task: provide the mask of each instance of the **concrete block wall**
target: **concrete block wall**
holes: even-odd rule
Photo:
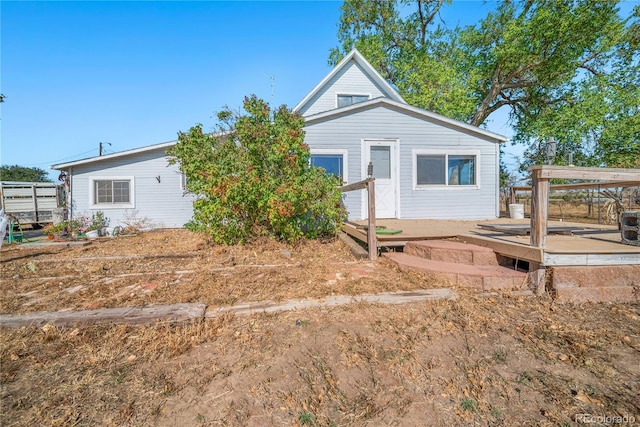
[[[553,267],[549,269],[550,279],[551,292],[556,301],[561,302],[579,303],[590,302],[614,302],[635,303],[640,302],[640,265],[615,265],[611,266],[585,266]]]

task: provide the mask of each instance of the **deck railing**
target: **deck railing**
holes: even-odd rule
[[[375,178],[367,178],[365,180],[339,187],[340,192],[346,192],[366,189],[368,195],[367,199],[368,207],[368,212],[367,219],[368,223],[367,236],[367,240],[369,260],[373,261],[377,260],[378,252],[376,232],[375,211]]]

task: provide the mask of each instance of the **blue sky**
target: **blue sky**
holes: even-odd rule
[[[40,167],[46,170],[53,164],[97,155],[99,143],[104,141],[107,153],[175,140],[178,132],[200,122],[208,129],[213,129],[213,115],[225,105],[237,108],[245,95],[254,94],[277,105],[294,106],[331,70],[327,63],[330,48],[338,45],[337,32],[341,2],[328,1],[276,2],[272,1],[124,2],[101,1],[31,2],[3,0],[0,4],[1,92],[6,98],[0,106],[1,145],[0,158],[2,164]],[[448,25],[473,23],[481,19],[494,4],[489,2],[457,0],[441,14]],[[510,131],[502,115],[489,124],[489,129],[509,137]],[[513,155],[506,162],[516,164]]]

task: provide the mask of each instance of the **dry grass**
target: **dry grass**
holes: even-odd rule
[[[316,310],[235,318],[229,317],[181,326],[128,327],[124,326],[6,330],[2,334],[2,399],[5,425],[290,425],[313,419],[313,425],[455,425],[467,424],[504,425],[569,425],[576,413],[638,415],[640,382],[638,321],[640,313],[639,306],[557,306],[545,300],[501,297],[485,300],[468,294],[460,300],[402,306],[359,305],[329,310]]]
[[[1,329],[0,386],[3,425],[312,425],[316,426],[371,425],[539,425],[544,426],[575,425],[575,414],[635,416],[640,421],[640,306],[619,304],[557,305],[545,298],[481,297],[459,289],[460,300],[389,306],[370,304],[250,316],[229,316],[183,325],[160,324],[141,327],[118,325],[66,329],[53,327]],[[194,301],[218,304],[250,300],[367,292],[439,286],[424,283],[419,275],[401,272],[382,262],[371,272],[366,263],[353,260],[338,242],[307,243],[291,248],[269,241],[243,247],[211,247],[183,231],[150,233],[127,240],[110,240],[46,255],[3,249],[1,277],[21,277],[2,281],[2,312],[14,312],[84,306],[98,302],[103,306]],[[107,260],[105,257],[124,255],[156,256],[131,260]],[[42,280],[57,274],[75,276],[68,279]],[[83,284],[85,289],[70,293],[63,289]],[[158,283],[158,287],[144,294],[146,283]],[[132,284],[126,295],[113,296]],[[103,259],[78,261],[82,257],[99,257]],[[25,302],[44,297],[41,301],[25,306]],[[190,269],[194,271],[180,275],[174,271]],[[18,294],[36,291],[30,298]],[[370,276],[359,277],[364,269]]]
[[[63,250],[42,249],[20,250],[13,248],[3,252],[0,274],[4,278],[0,298],[0,313],[21,313],[70,309],[76,310],[186,302],[200,302],[211,306],[230,305],[240,301],[280,300],[306,297],[318,298],[334,294],[356,295],[364,293],[423,288],[425,283],[417,275],[400,283],[393,269],[378,269],[375,274],[370,274],[373,267],[362,261],[356,261],[340,241],[305,242],[292,246],[266,239],[244,246],[210,246],[187,230],[166,230],[147,233],[129,238],[100,240],[83,247],[70,247]]]

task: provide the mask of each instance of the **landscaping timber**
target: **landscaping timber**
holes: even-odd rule
[[[151,306],[145,307],[130,307],[77,311],[40,312],[17,315],[0,314],[0,325],[11,328],[17,328],[25,326],[42,326],[46,324],[68,327],[80,324],[102,324],[119,323],[136,325],[151,324],[160,321],[178,322],[179,323],[203,318],[205,313],[206,305],[197,303],[179,303],[181,304]]]
[[[451,299],[457,299],[458,295],[449,288],[391,292],[375,294],[366,294],[355,296],[332,296],[321,299],[302,299],[277,302],[271,300],[237,304],[229,307],[207,308],[204,303],[163,305],[144,307],[132,307],[77,311],[40,312],[17,315],[0,315],[0,325],[9,328],[19,328],[25,326],[42,326],[49,324],[54,326],[69,327],[78,325],[119,323],[136,325],[151,324],[161,321],[176,323],[181,323],[194,320],[217,317],[225,314],[244,315],[290,311],[308,308],[315,308],[332,307],[357,303],[401,304],[407,303]]]

